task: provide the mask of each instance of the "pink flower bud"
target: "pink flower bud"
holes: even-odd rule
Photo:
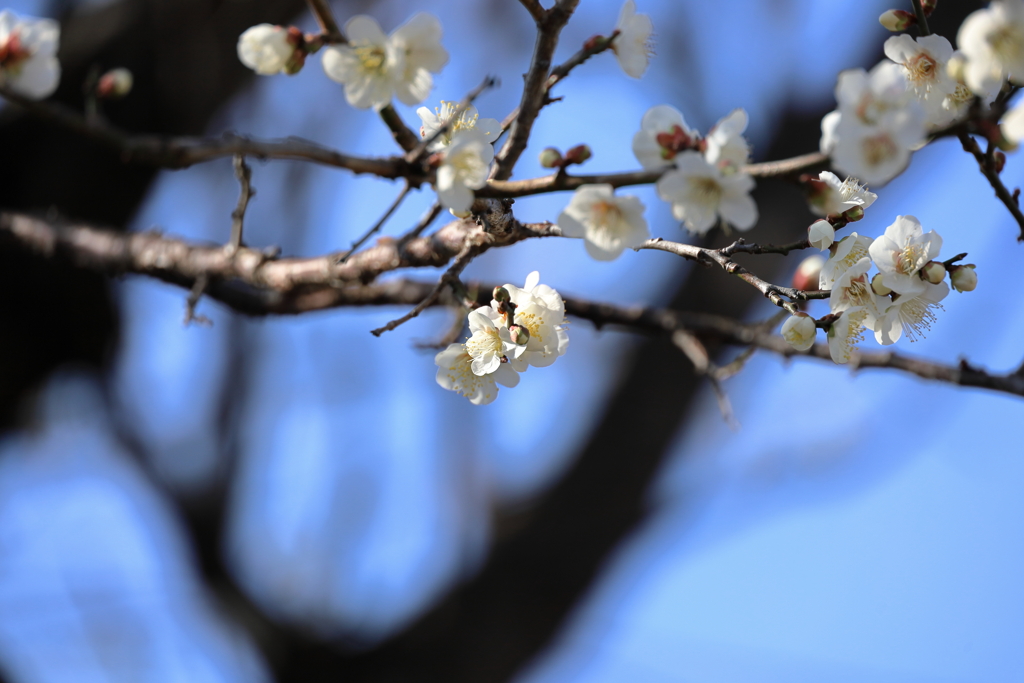
[[[819,288],[819,281],[821,269],[826,260],[819,255],[813,255],[804,259],[798,267],[792,279],[792,287],[802,291],[817,291]]]
[[[125,96],[131,91],[133,84],[133,75],[127,68],[118,68],[109,71],[99,78],[96,89],[96,97],[103,99],[119,99]]]
[[[520,346],[524,346],[529,342],[530,336],[529,330],[523,326],[518,324],[514,324],[509,327],[510,340],[514,343]]]
[[[591,150],[586,144],[580,144],[568,150],[565,155],[565,162],[573,164],[581,164],[593,156]]]

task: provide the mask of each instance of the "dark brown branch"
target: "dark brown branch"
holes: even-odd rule
[[[236,253],[242,245],[244,218],[249,202],[255,194],[255,190],[251,185],[251,168],[246,164],[244,155],[235,155],[234,164],[235,173],[240,185],[240,192],[237,205],[232,214],[232,225],[230,241],[228,246],[231,253]]]
[[[380,110],[379,114],[382,120],[391,132],[397,144],[407,153],[412,151],[419,143],[419,138],[404,122],[391,103]]]
[[[234,259],[226,257],[222,247],[195,246],[155,233],[124,234],[83,227],[59,227],[21,214],[0,213],[0,240],[18,248],[108,275],[131,273],[151,276],[191,290],[204,275],[209,281],[204,294],[248,315],[294,314],[345,306],[417,305],[434,291],[436,284],[396,279],[380,284],[362,284],[356,280],[338,283],[323,269],[317,279],[310,277],[311,264],[328,265],[334,257],[269,261],[259,252],[243,247]],[[762,324],[748,324],[721,316],[644,307],[623,307],[564,297],[567,314],[602,327],[609,325],[665,335],[681,329],[703,340],[715,340],[740,346],[761,348],[786,357],[809,356],[832,363],[827,344],[817,344],[806,352],[798,352]],[[851,367],[896,369],[926,379],[969,387],[983,388],[1024,397],[1024,377],[1017,374],[995,375],[963,362],[958,366],[950,366],[888,352],[860,353],[851,363]],[[418,239],[408,248],[420,256],[389,254],[406,265],[389,264],[391,268],[436,265],[444,250],[449,250],[446,261],[464,249],[468,230],[479,230],[475,225],[456,222],[438,232],[450,231],[437,245],[426,244],[438,236]],[[554,234],[547,225],[518,226],[513,240]],[[477,292],[480,305],[489,301],[493,287],[487,284],[470,284]],[[435,302],[440,305],[462,304],[441,292]],[[263,260],[264,266],[252,267],[251,260]],[[458,250],[450,252],[451,243],[458,238]],[[225,264],[239,264],[243,265],[232,272]],[[370,261],[384,257],[380,251]],[[425,252],[435,250],[428,258]]]
[[[334,43],[346,43],[347,41],[335,20],[331,11],[327,0],[307,0],[310,9],[317,21],[327,42]]]
[[[541,6],[538,0],[518,0],[531,15],[538,26],[544,21],[547,11]]]
[[[982,151],[974,138],[962,131],[958,136],[964,150],[972,154],[978,163],[981,172],[989,182],[994,190],[997,197],[1007,208],[1017,222],[1020,229],[1018,241],[1024,241],[1024,216],[1014,195],[1004,185],[995,167],[993,158]]]
[[[545,85],[550,73],[552,56],[557,46],[560,32],[567,22],[578,4],[579,0],[565,0],[559,2],[545,13],[543,21],[538,24],[538,32],[530,67],[526,77],[518,115],[513,123],[509,137],[498,156],[494,178],[498,180],[506,180],[511,176],[516,163],[526,147],[535,120],[544,102],[546,95]]]

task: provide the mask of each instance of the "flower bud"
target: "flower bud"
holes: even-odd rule
[[[832,245],[835,240],[835,232],[833,226],[826,220],[822,219],[814,222],[808,229],[808,238],[811,246],[823,251],[828,249]]]
[[[903,10],[890,9],[884,13],[879,17],[879,21],[883,27],[890,31],[895,32],[905,31],[917,23],[916,17],[913,13]]]
[[[118,68],[109,71],[99,78],[96,89],[96,97],[103,99],[119,99],[125,96],[131,91],[133,84],[133,75],[127,68]]]
[[[813,255],[804,259],[798,267],[796,272],[793,277],[792,282],[793,288],[803,291],[817,291],[819,288],[819,281],[821,269],[826,260],[819,255]]]
[[[565,162],[573,164],[581,164],[593,156],[591,150],[587,144],[580,144],[568,150],[565,155]]]
[[[931,16],[937,5],[937,0],[922,0],[922,10],[926,16]]]
[[[558,149],[551,147],[547,147],[539,154],[539,162],[542,168],[556,168],[561,166],[563,161],[561,153]]]
[[[1006,155],[1002,151],[996,150],[993,155],[994,165],[994,169],[997,174],[1001,174],[1005,166],[1006,160]]]
[[[974,264],[968,264],[953,267],[950,278],[953,288],[960,292],[965,292],[972,291],[976,288],[977,282],[977,277]]]
[[[530,336],[529,330],[523,326],[518,324],[514,324],[509,327],[510,340],[514,343],[520,346],[524,346],[529,342]]]
[[[888,296],[893,291],[883,284],[883,277],[881,273],[876,273],[871,281],[871,288],[874,293],[879,296]]]
[[[493,299],[498,302],[502,303],[510,301],[510,294],[507,289],[501,286],[496,286],[493,291]]]
[[[861,220],[864,215],[864,210],[862,206],[855,206],[842,213],[842,217],[848,222],[855,222]]]
[[[944,264],[936,261],[930,261],[921,268],[920,275],[922,279],[932,284],[938,284],[944,280],[946,272]]]
[[[947,74],[956,82],[961,83],[965,82],[965,76],[966,58],[959,52],[955,52],[946,65]]]
[[[806,313],[799,312],[793,315],[784,322],[781,333],[786,342],[790,344],[794,349],[801,351],[807,350],[814,344],[816,337],[816,327],[814,319]]]

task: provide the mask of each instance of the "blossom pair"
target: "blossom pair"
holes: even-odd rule
[[[499,386],[514,387],[519,383],[519,374],[530,366],[543,367],[550,365],[568,349],[568,337],[564,322],[564,303],[555,289],[539,283],[539,273],[535,271],[528,276],[523,288],[509,284],[496,288],[491,304],[476,309],[467,314],[471,335],[465,343],[452,344],[435,356],[435,364],[439,367],[436,380],[441,387],[458,393],[477,405],[488,404],[496,398]]]

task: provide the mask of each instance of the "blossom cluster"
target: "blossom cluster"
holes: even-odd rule
[[[878,239],[852,233],[829,247],[830,256],[821,268],[818,287],[829,292],[830,314],[821,320],[826,328],[831,357],[837,363],[847,363],[866,331],[870,331],[880,345],[891,345],[905,335],[913,342],[923,337],[937,319],[936,314],[950,289],[945,280],[948,273],[952,286],[959,291],[972,291],[977,281],[973,265],[958,265],[937,260],[942,244],[942,238],[932,230],[925,234],[917,218],[899,215]],[[783,323],[782,335],[797,350],[807,350],[814,342],[818,325],[808,314],[800,312]],[[879,271],[872,276],[869,272],[873,266]]]
[[[436,379],[441,387],[458,393],[477,405],[490,404],[497,396],[498,386],[515,387],[519,382],[519,375],[531,366],[547,367],[567,351],[568,339],[564,317],[564,303],[557,291],[546,285],[539,284],[539,273],[535,271],[528,276],[523,288],[508,284],[495,289],[491,304],[469,311],[468,322],[471,335],[465,343],[453,343],[435,356],[435,363],[438,367]]]

